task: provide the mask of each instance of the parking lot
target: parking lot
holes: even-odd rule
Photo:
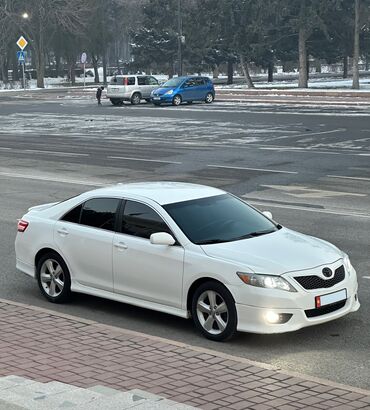
[[[175,107],[154,107],[150,105],[112,107],[107,99],[98,108],[91,92],[73,91],[6,93],[0,96],[0,219],[1,245],[0,297],[44,307],[109,324],[164,337],[275,365],[282,368],[370,389],[370,360],[368,355],[370,294],[369,233],[370,227],[370,106],[321,105],[319,99],[300,104],[285,102],[272,104],[268,99],[247,103],[221,102]],[[50,305],[40,296],[36,283],[15,270],[14,240],[17,220],[30,206],[63,199],[94,187],[116,182],[170,180],[200,183],[215,186],[238,195],[262,210],[270,210],[277,221],[290,228],[328,240],[349,254],[358,273],[359,295],[362,306],[359,312],[336,321],[290,334],[269,336],[242,334],[229,343],[218,344],[206,340],[196,333],[191,322],[162,314],[87,296],[77,295],[69,305]]]

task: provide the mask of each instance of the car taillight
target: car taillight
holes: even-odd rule
[[[29,224],[28,222],[23,220],[19,220],[18,223],[18,232],[24,232],[27,228]]]

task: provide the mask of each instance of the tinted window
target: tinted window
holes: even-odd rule
[[[197,78],[193,80],[196,87],[197,86],[203,86],[205,83],[203,78]]]
[[[115,220],[120,200],[115,198],[97,198],[86,201],[84,205],[82,210],[80,223],[88,226],[114,231]]]
[[[82,206],[82,204],[79,205],[71,210],[60,219],[67,222],[79,223]]]
[[[124,210],[122,224],[122,233],[149,239],[152,233],[163,232],[171,233],[165,222],[162,219],[153,209],[141,203],[133,201],[127,201]]]
[[[146,85],[146,77],[138,77],[138,85]]]
[[[196,82],[196,80],[194,79],[190,79],[188,80],[184,83],[184,87],[186,88],[193,87],[197,85]]]
[[[123,80],[123,85],[135,85],[135,77],[124,77]]]
[[[273,232],[279,228],[268,219],[242,201],[228,194],[216,196],[166,205],[164,208],[171,216],[184,233],[193,243],[200,244],[206,244],[233,241],[252,237]]]

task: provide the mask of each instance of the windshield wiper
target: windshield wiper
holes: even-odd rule
[[[214,244],[226,242],[228,241],[224,239],[209,239],[211,240],[207,240],[195,243],[198,245],[203,245]]]
[[[248,236],[255,237],[271,233],[275,232],[277,230],[273,229],[274,230],[268,229],[270,230],[266,230],[256,231],[248,234]]]
[[[237,241],[239,240],[246,239],[250,238],[264,235],[270,233],[275,232],[275,230],[263,230],[261,231],[257,231],[249,233],[233,239],[233,241]]]
[[[246,234],[239,237],[227,239],[219,239],[219,238],[207,240],[200,242],[195,243],[198,245],[202,245],[213,244],[229,242],[241,240],[264,235],[267,234],[272,233],[276,231],[275,229],[271,230],[272,229],[268,230],[265,230],[257,231]]]

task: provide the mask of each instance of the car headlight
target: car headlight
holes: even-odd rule
[[[258,287],[270,289],[277,289],[292,292],[297,292],[297,290],[287,281],[283,278],[279,276],[254,274],[241,272],[237,272],[237,274],[242,281],[248,285]]]
[[[172,95],[174,92],[174,90],[169,90],[164,94],[168,95]]]
[[[343,263],[346,271],[349,273],[354,269],[351,263],[348,255],[346,254],[344,254],[343,257]]]

